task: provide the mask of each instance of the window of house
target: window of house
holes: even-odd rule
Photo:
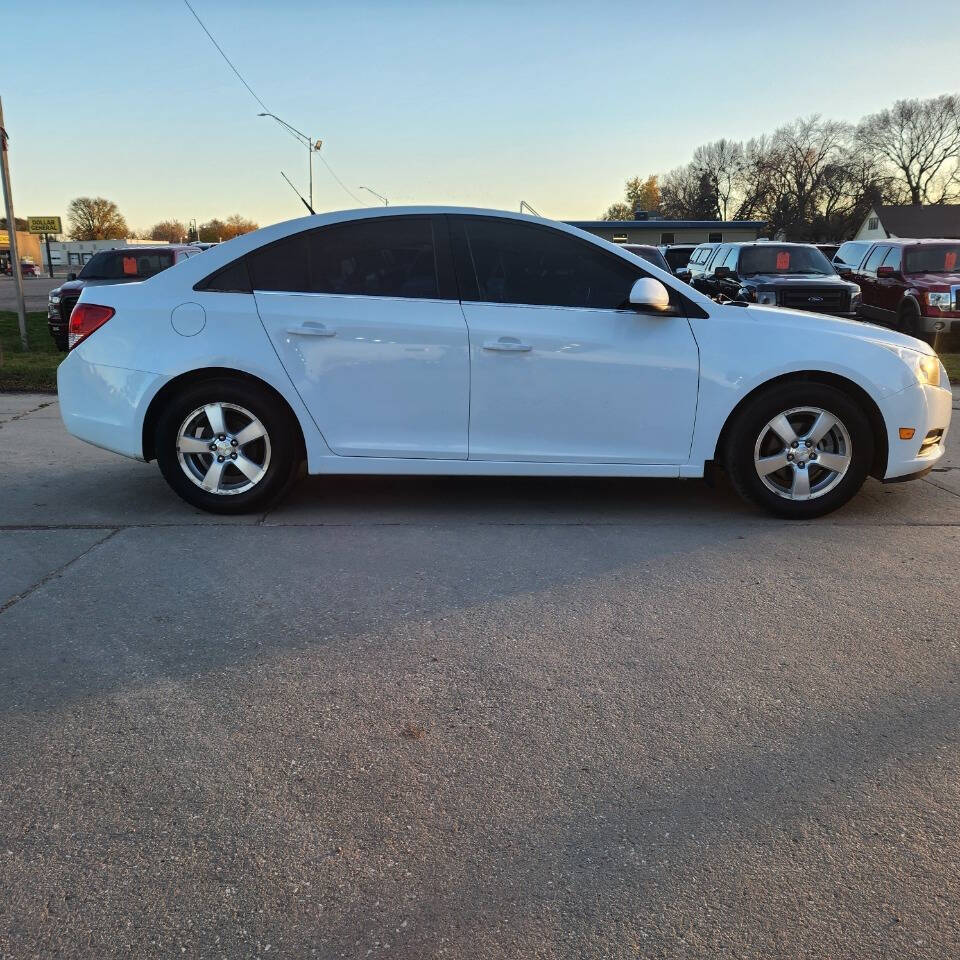
[[[712,232],[708,234],[708,242],[713,243],[722,243],[722,233],[718,232]]]
[[[615,234],[612,239],[612,242],[617,243],[628,243],[628,234]]]
[[[660,241],[661,245],[671,245],[675,243],[675,234],[671,232],[661,233]]]
[[[609,309],[620,308],[627,300],[633,283],[644,272],[622,259],[596,248],[592,244],[551,228],[491,218],[463,217],[452,223],[455,261],[463,299],[502,303]]]
[[[878,217],[870,217],[868,220],[868,230],[876,230],[879,226],[879,222]]]

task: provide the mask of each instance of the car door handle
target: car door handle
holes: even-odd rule
[[[328,337],[332,337],[336,335],[336,330],[328,327],[322,323],[310,321],[307,321],[300,326],[288,327],[286,333],[294,335]]]
[[[531,345],[522,342],[516,338],[510,337],[502,337],[496,340],[488,340],[483,342],[483,349],[492,351],[511,352],[527,352],[532,349]]]

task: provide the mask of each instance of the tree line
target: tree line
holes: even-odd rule
[[[238,214],[231,215],[225,219],[214,218],[194,227],[175,219],[163,220],[144,230],[131,230],[115,202],[101,197],[81,197],[73,199],[68,206],[69,236],[75,240],[119,239],[130,238],[160,240],[172,243],[195,242],[216,242],[229,239],[258,229],[257,223]]]
[[[811,241],[839,241],[851,237],[871,207],[880,204],[942,204],[960,200],[960,96],[944,95],[932,99],[903,99],[855,124],[814,116],[793,121],[769,133],[745,142],[723,139],[699,146],[689,162],[664,174],[628,179],[624,199],[609,206],[603,219],[632,219],[637,208],[671,219],[761,220],[768,222],[771,235]]]

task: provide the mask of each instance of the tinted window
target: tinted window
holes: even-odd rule
[[[79,275],[79,279],[144,279],[170,267],[174,262],[174,253],[169,251],[160,252],[137,250],[122,250],[99,252],[90,258]]]
[[[247,293],[252,292],[245,259],[241,258],[216,272],[196,285],[194,289],[221,292],[240,292]]]
[[[938,245],[919,246],[907,249],[905,253],[905,273],[957,273],[960,267],[960,243]]]
[[[709,264],[710,269],[715,269],[715,267],[723,264],[724,260],[731,248],[728,246],[722,246],[717,248]]]
[[[685,267],[689,264],[692,251],[690,248],[680,247],[674,247],[665,251],[664,255],[668,263],[673,270]]]
[[[724,264],[726,266],[732,270],[736,269],[737,262],[740,250],[736,247],[731,247],[725,259]]]
[[[308,248],[310,291],[322,293],[413,298],[437,298],[440,292],[432,220],[424,217],[398,217],[356,221],[313,231],[309,236]]]
[[[306,234],[301,233],[269,244],[251,253],[246,258],[250,276],[251,285],[253,290],[305,292],[309,290],[307,275],[307,247]]]
[[[670,267],[663,255],[656,247],[639,245],[625,245],[624,249],[666,271],[670,272]]]
[[[813,246],[787,246],[776,244],[743,247],[740,262],[740,270],[744,275],[759,274],[834,274],[834,270],[822,252]]]
[[[627,301],[633,282],[644,273],[639,268],[582,240],[553,229],[511,221],[465,217],[453,226],[454,249],[463,299],[492,302],[575,307],[618,308]]]
[[[878,245],[873,249],[862,267],[863,271],[875,271],[876,267],[881,263],[889,248],[887,245]]]

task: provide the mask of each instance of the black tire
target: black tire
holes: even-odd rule
[[[221,514],[238,514],[263,511],[281,499],[295,479],[302,457],[298,428],[287,406],[267,389],[255,383],[239,379],[217,378],[189,385],[171,397],[158,417],[155,434],[156,459],[164,477],[173,490],[189,504],[209,512]],[[266,440],[259,440],[259,453],[251,454],[264,469],[250,489],[242,490],[245,479],[230,461],[231,454],[225,452],[223,473],[225,489],[231,483],[239,492],[210,492],[199,485],[199,474],[216,459],[216,454],[186,454],[182,464],[179,447],[181,427],[190,415],[209,404],[225,404],[227,417],[239,426],[245,418],[238,408],[253,415],[265,429]],[[200,443],[216,440],[208,426],[197,428]],[[191,479],[187,471],[197,471],[198,479]]]
[[[920,324],[920,314],[918,309],[912,303],[906,303],[900,306],[898,313],[898,321],[897,326],[898,330],[906,334],[919,338],[921,337]]]
[[[813,381],[794,381],[772,386],[751,398],[737,416],[728,433],[724,453],[724,465],[734,487],[743,498],[759,505],[778,516],[790,519],[811,519],[831,512],[846,503],[859,491],[871,468],[874,455],[874,436],[867,414],[851,396],[832,386]],[[807,407],[820,409],[833,415],[847,432],[850,444],[849,463],[844,473],[828,471],[816,462],[805,463],[807,477],[815,496],[809,499],[789,499],[786,495],[770,489],[761,477],[755,460],[758,445],[773,437],[778,444],[779,438],[770,432],[768,425],[781,413]],[[775,487],[797,474],[797,467],[791,463],[780,473],[771,475],[769,482]],[[829,452],[818,445],[812,450],[822,456]],[[784,453],[798,458],[783,440]],[[809,456],[801,443],[800,455]],[[816,493],[815,488],[822,484],[824,492]],[[831,475],[839,478],[830,486]],[[832,442],[833,433],[823,443]]]

